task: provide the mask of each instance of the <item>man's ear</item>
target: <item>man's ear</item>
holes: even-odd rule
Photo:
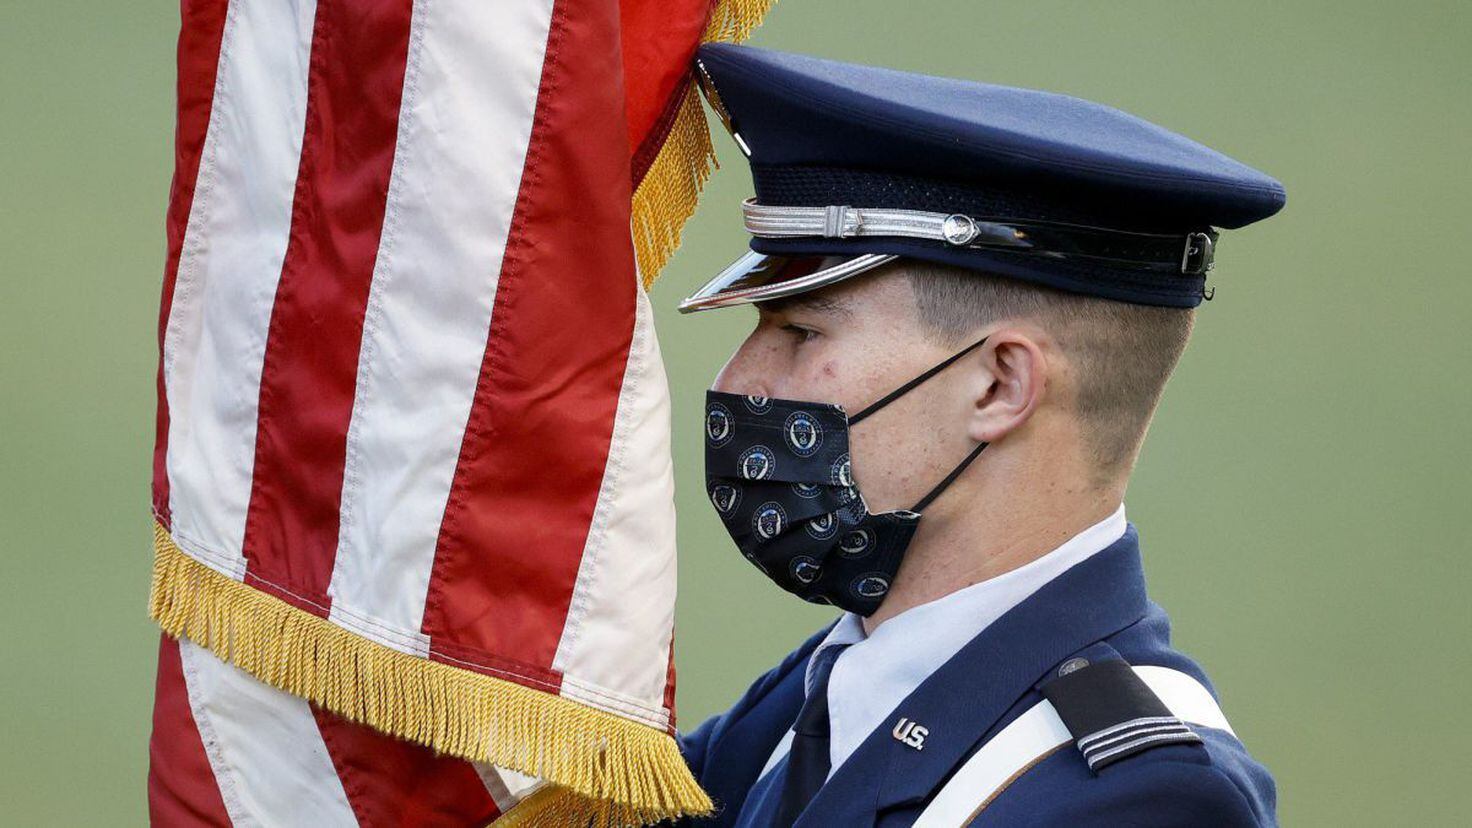
[[[1024,330],[1003,328],[990,335],[978,354],[980,364],[967,436],[976,441],[994,442],[1020,428],[1030,419],[1041,403],[1049,377],[1049,364],[1046,352],[1035,336]]]

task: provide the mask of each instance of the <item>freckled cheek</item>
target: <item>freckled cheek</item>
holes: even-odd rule
[[[944,475],[938,468],[934,431],[909,419],[896,418],[897,422],[890,423],[880,419],[866,422],[850,433],[850,448],[855,479],[871,510],[880,511],[909,508]],[[887,411],[875,416],[883,418]]]
[[[775,383],[777,389],[774,395],[782,398],[842,404],[852,413],[867,402],[855,399],[849,391],[853,384],[845,378],[843,362],[837,358],[811,358],[799,352],[787,358],[783,364],[784,371]]]
[[[884,511],[903,507],[898,498],[904,487],[904,479],[907,475],[902,453],[897,453],[891,435],[866,423],[850,433],[850,450],[855,481],[872,511]]]

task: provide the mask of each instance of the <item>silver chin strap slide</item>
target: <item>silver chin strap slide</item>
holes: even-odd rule
[[[1151,234],[1059,223],[1004,219],[978,219],[963,215],[911,210],[841,206],[814,207],[761,205],[749,197],[742,205],[746,230],[755,236],[769,238],[825,237],[829,238],[901,237],[943,242],[954,247],[1008,249],[1065,259],[1077,258],[1107,261],[1152,270],[1201,276],[1212,268],[1216,233],[1209,230],[1184,234]]]

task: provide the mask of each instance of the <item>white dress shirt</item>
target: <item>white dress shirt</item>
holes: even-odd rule
[[[900,702],[983,630],[1057,576],[1118,540],[1128,528],[1123,504],[1111,516],[1076,535],[1051,552],[1023,566],[903,612],[885,621],[867,637],[858,614],[845,613],[813,654],[831,646],[851,645],[837,657],[828,685],[830,728],[830,777],[872,732],[884,724]],[[791,730],[768,760],[763,776],[790,750]],[[812,690],[812,658],[806,676],[808,692]]]

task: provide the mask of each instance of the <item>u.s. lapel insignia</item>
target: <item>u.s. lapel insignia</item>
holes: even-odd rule
[[[901,716],[892,731],[893,738],[905,745],[918,751],[923,749],[924,740],[928,734],[928,728]]]

